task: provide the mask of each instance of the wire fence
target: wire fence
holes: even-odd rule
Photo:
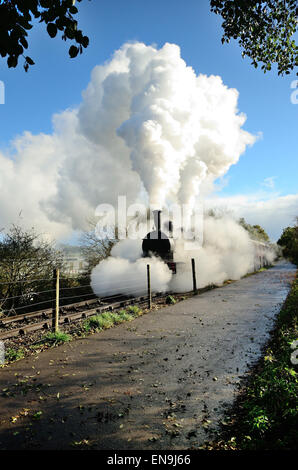
[[[1,285],[16,284],[24,284],[29,283],[27,284],[38,282],[53,282],[53,278],[49,278],[43,279],[45,278],[27,279],[22,279],[24,278],[17,280],[13,280],[4,282],[0,282],[0,287]],[[90,278],[90,275],[86,275],[82,276],[81,275],[77,275],[77,276],[62,277],[61,280],[73,280],[86,278]]]
[[[62,278],[59,283],[59,302],[60,306],[64,306],[68,304],[87,300],[93,297],[96,298],[96,292],[104,292],[97,297],[103,298],[107,301],[112,301],[121,295],[125,296],[137,296],[142,294],[146,294],[146,283],[141,281],[138,277],[128,279],[115,282],[111,281],[103,281],[99,283],[91,283],[74,286],[63,287],[63,282],[67,278]],[[5,316],[21,313],[26,313],[37,310],[41,308],[51,308],[56,299],[57,291],[56,286],[50,289],[34,290],[28,288],[21,294],[9,296],[5,296],[0,299],[1,314]],[[13,285],[26,283],[29,285],[33,283],[43,282],[54,283],[54,278],[43,279],[12,281]],[[10,283],[0,283],[0,286],[4,284],[6,285]],[[20,302],[15,302],[17,300]]]
[[[13,315],[19,313],[27,313],[35,310],[39,308],[50,308],[55,300],[57,287],[54,284],[54,277],[47,277],[43,276],[39,277],[5,280],[0,283],[0,312],[1,316]],[[83,275],[79,274],[75,277],[66,275],[61,275],[59,286],[59,290],[62,299],[62,303],[68,303],[73,299],[86,298],[94,296],[90,283],[90,275]]]

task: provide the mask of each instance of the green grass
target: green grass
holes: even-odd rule
[[[142,311],[140,308],[140,307],[133,305],[129,306],[128,307],[126,310],[127,312],[128,313],[136,317],[142,315],[143,312]]]
[[[258,270],[256,271],[258,272],[262,272],[268,270],[268,267],[263,267]]]
[[[96,315],[91,317],[84,322],[84,328],[86,331],[90,331],[92,329],[100,330],[111,327],[113,324],[112,317],[111,319],[111,314],[102,314],[100,315]]]
[[[168,295],[166,298],[166,303],[169,304],[174,304],[176,303],[176,299],[171,295]]]
[[[22,348],[18,349],[9,348],[5,350],[5,358],[6,362],[10,362],[18,360],[24,358],[25,354],[24,350]]]
[[[113,324],[117,325],[123,323],[124,320],[123,319],[118,313],[111,313],[111,318],[113,322]]]
[[[142,310],[137,306],[130,306],[126,309],[123,309],[117,312],[105,312],[101,314],[95,315],[85,320],[83,326],[84,330],[88,332],[93,329],[94,330],[101,330],[106,329],[118,324],[128,321],[130,321],[142,314]]]
[[[128,313],[126,312],[128,311],[122,310],[120,311],[118,312],[120,313],[118,313],[120,317],[121,317],[123,321],[129,321],[133,320],[134,316]]]
[[[238,399],[230,412],[228,425],[222,436],[215,442],[206,444],[208,449],[265,450],[284,450],[297,448],[298,436],[298,402],[297,398],[298,384],[297,365],[293,364],[291,357],[293,353],[292,342],[298,339],[298,277],[296,277],[289,294],[279,314],[274,331],[261,360],[253,371],[245,386],[242,396]]]
[[[57,331],[59,332],[53,332],[49,333],[43,337],[43,342],[44,342],[50,345],[55,345],[63,343],[70,341],[71,337],[67,334],[62,332]]]
[[[256,274],[262,272],[266,271],[272,268],[274,266],[271,264],[267,265],[269,266],[264,266],[252,272],[250,272],[246,274],[243,276],[241,277],[244,278],[245,278]]]
[[[101,314],[95,315],[85,320],[83,327],[87,332],[93,329],[96,330],[101,330],[109,328],[113,326],[121,323],[125,321],[131,321],[134,317],[139,315],[140,309],[137,307],[132,307],[128,309],[130,312],[134,312],[133,314],[129,313],[125,310],[121,310],[118,312],[113,313],[107,312]]]

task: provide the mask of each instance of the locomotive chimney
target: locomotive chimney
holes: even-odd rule
[[[169,230],[169,237],[172,238],[173,238],[173,222],[171,221],[169,221],[169,228],[168,226]]]
[[[158,239],[162,238],[161,237],[161,223],[160,218],[161,210],[154,210],[153,212],[155,228],[158,233]]]

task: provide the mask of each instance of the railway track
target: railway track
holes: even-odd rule
[[[35,319],[40,317],[45,318],[52,315],[53,309],[52,308],[48,308],[28,313],[20,314],[0,319],[0,332],[3,327],[4,328],[13,323],[20,322],[27,322],[31,320],[31,319]],[[87,307],[94,304],[100,305],[103,302],[97,298],[92,299],[78,302],[70,304],[64,306],[60,306],[59,313],[62,315],[69,310],[78,308],[83,307]]]
[[[121,308],[133,304],[143,304],[147,302],[147,296],[136,297],[131,299],[123,299],[123,296],[119,296],[120,300],[116,299],[113,303],[98,298],[67,305],[59,308],[59,325],[67,324],[81,320],[93,315]],[[27,334],[39,330],[50,330],[53,326],[53,309],[50,308],[38,311],[5,318],[0,321],[0,340],[4,340],[13,338]],[[159,294],[152,295],[152,298],[162,298],[168,294]]]

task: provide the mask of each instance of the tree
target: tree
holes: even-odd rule
[[[95,266],[101,261],[109,256],[113,247],[118,241],[117,232],[118,231],[111,228],[108,234],[99,231],[96,227],[96,222],[91,219],[89,221],[90,229],[82,234],[80,242],[81,244],[81,252],[84,258],[87,263],[87,272],[90,273]]]
[[[16,67],[20,56],[25,57],[24,68],[27,72],[30,65],[34,65],[33,59],[23,53],[28,47],[28,30],[33,29],[32,18],[39,19],[39,23],[44,23],[50,37],[54,38],[60,30],[63,41],[69,39],[76,42],[69,49],[69,54],[71,58],[75,57],[87,47],[89,43],[89,38],[82,33],[78,28],[78,24],[73,15],[77,14],[78,10],[75,4],[75,0],[3,0],[0,5],[0,54],[4,58],[8,55],[7,62],[8,67]]]
[[[295,226],[291,227],[286,227],[283,231],[281,236],[277,242],[277,244],[281,246],[283,251],[283,255],[288,258],[294,263],[298,265],[298,218],[297,216]]]
[[[297,0],[271,0],[267,1],[257,0],[210,0],[211,11],[222,16],[224,33],[221,41],[229,43],[231,39],[238,39],[243,50],[241,55],[251,57],[253,66],[257,67],[259,62],[263,63],[261,67],[265,72],[271,69],[273,63],[277,63],[279,75],[288,74],[298,65],[298,50],[293,36],[297,30],[297,23],[298,7]],[[84,50],[89,45],[89,38],[78,29],[78,24],[73,15],[78,14],[78,9],[75,5],[75,0],[2,0],[0,7],[0,53],[2,57],[8,56],[7,61],[8,67],[17,67],[19,56],[23,55],[25,59],[24,67],[26,71],[34,62],[31,57],[24,55],[24,49],[28,48],[27,31],[33,28],[32,16],[46,25],[47,32],[51,38],[55,38],[59,30],[62,34],[63,41],[69,39],[76,42],[69,49],[69,54],[72,59]]]
[[[263,228],[259,225],[253,225],[253,227],[254,233],[255,233],[258,240],[261,240],[265,242],[269,242],[269,240],[270,240],[268,235]]]
[[[278,68],[278,75],[289,74],[298,64],[298,48],[293,37],[297,29],[298,4],[297,0],[272,0],[268,1],[256,0],[211,0],[211,11],[222,16],[223,20],[222,26],[224,31],[222,39],[222,43],[229,43],[231,39],[238,39],[240,45],[243,50],[242,57],[248,56],[252,61],[252,66],[257,67],[259,62],[263,64],[261,67],[265,72],[271,70],[272,64],[276,63]]]
[[[269,237],[265,230],[259,225],[251,225],[246,222],[244,218],[240,218],[238,222],[245,230],[247,230],[251,238],[258,241],[265,242],[269,242]]]
[[[35,292],[41,292],[48,293],[52,288],[53,269],[63,267],[63,257],[62,253],[54,249],[51,244],[41,239],[41,237],[35,233],[34,229],[27,231],[14,224],[9,231],[5,234],[0,242],[0,306],[5,311],[17,308],[21,306],[30,305],[35,298]]]

